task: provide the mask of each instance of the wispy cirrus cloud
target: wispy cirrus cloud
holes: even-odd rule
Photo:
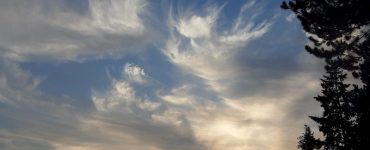
[[[126,63],[123,68],[122,74],[120,79],[112,79],[112,84],[110,89],[102,93],[95,93],[92,97],[93,103],[97,110],[96,116],[93,117],[95,122],[99,122],[98,125],[108,131],[115,130],[116,134],[124,136],[129,136],[133,138],[133,143],[137,143],[139,149],[159,149],[190,149],[203,149],[201,144],[196,141],[193,137],[191,127],[187,122],[186,116],[179,110],[168,105],[160,99],[156,99],[136,93],[137,88],[129,82],[137,80],[126,76],[128,74],[132,75],[132,69],[138,69],[139,72],[146,72],[138,66],[131,63]],[[140,143],[147,143],[141,147]],[[113,125],[118,127],[111,126]]]
[[[72,60],[79,61],[90,58],[100,58],[108,56],[119,56],[147,44],[152,34],[144,23],[143,16],[147,14],[145,9],[147,2],[143,0],[126,0],[122,1],[116,0],[103,1],[95,0],[81,1],[82,5],[78,10],[72,9],[71,5],[64,1],[52,1],[45,3],[38,0],[33,0],[29,1],[2,1],[0,7],[0,21],[0,45],[1,49],[0,53],[3,59],[10,59],[18,61],[53,60]]]
[[[231,26],[221,31],[217,30],[219,13],[222,11],[222,7],[217,7],[211,6],[205,8],[203,12],[196,13],[192,12],[187,12],[174,16],[174,13],[170,13],[169,20],[169,24],[170,36],[163,50],[164,54],[168,56],[169,60],[193,73],[198,76],[208,80],[219,80],[226,76],[231,74],[234,72],[231,61],[236,53],[244,48],[248,43],[261,36],[268,31],[271,22],[264,22],[257,24],[252,20],[245,20],[242,9],[239,15],[234,21],[235,23]]]
[[[172,149],[217,150],[260,149],[281,150],[296,148],[296,138],[299,134],[303,123],[307,122],[307,113],[313,110],[320,112],[311,98],[320,89],[317,80],[319,63],[307,56],[301,48],[306,41],[303,33],[290,30],[294,20],[286,19],[287,15],[278,15],[280,9],[265,5],[267,2],[249,1],[240,5],[231,2],[222,4],[204,3],[199,8],[187,9],[189,4],[176,7],[164,2],[160,4],[142,0],[112,0],[106,1],[92,0],[76,2],[59,1],[43,2],[36,0],[29,1],[0,1],[0,58],[5,58],[0,61],[0,117],[5,123],[0,125],[0,148],[5,149],[72,149],[127,149],[150,150]],[[32,74],[32,68],[23,67],[21,63],[45,60],[52,62],[77,61],[81,63],[95,58],[102,58],[103,65],[107,71],[108,85],[103,88],[89,87],[89,103],[85,102],[76,103],[83,100],[74,97],[53,95],[40,87],[47,77],[39,77]],[[151,21],[156,19],[164,26],[151,26]],[[150,45],[150,50],[142,51],[147,45]],[[59,73],[67,70],[60,69],[54,72]],[[70,88],[60,83],[60,88]],[[131,53],[126,57],[119,57]],[[82,108],[81,103],[87,105]],[[130,53],[137,50],[141,52]]]
[[[189,92],[177,96],[169,95],[162,98],[174,104],[190,105],[190,110],[184,112],[192,127],[196,139],[210,149],[284,149],[287,145],[294,146],[296,140],[283,141],[277,139],[296,139],[285,134],[291,126],[284,122],[294,122],[300,124],[307,119],[294,117],[290,112],[298,104],[310,99],[309,95],[318,90],[318,84],[315,80],[318,74],[309,68],[313,66],[319,66],[301,51],[297,53],[291,52],[289,57],[274,54],[276,53],[285,53],[282,49],[290,47],[289,41],[279,40],[279,44],[274,42],[283,34],[292,34],[286,28],[280,26],[283,16],[272,15],[265,17],[262,4],[252,1],[243,5],[237,15],[229,26],[218,27],[222,22],[219,16],[222,11],[223,7],[207,6],[200,10],[178,13],[171,13],[169,19],[170,35],[162,51],[172,63],[188,73],[200,78],[192,82],[204,82],[203,89],[210,89],[212,94],[218,97],[218,101],[203,99],[203,104],[200,108],[193,99],[199,99],[197,93]],[[305,102],[307,108],[318,110],[312,101]],[[275,67],[283,70],[268,69],[283,63],[286,67]],[[280,52],[273,51],[273,47],[266,48],[266,46],[279,46]],[[300,71],[292,68],[296,66],[308,69]],[[267,134],[275,139],[267,138]],[[275,76],[281,72],[281,76]],[[269,146],[263,143],[271,143]],[[245,56],[243,61],[241,56]],[[275,62],[274,57],[278,57]],[[270,66],[264,68],[260,66]]]
[[[148,77],[144,70],[138,66],[133,64],[128,63],[124,65],[123,73],[124,75],[129,81],[138,83],[143,84],[147,82],[148,78]]]

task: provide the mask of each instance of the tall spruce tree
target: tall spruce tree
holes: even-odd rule
[[[310,117],[318,122],[322,132],[326,137],[324,141],[326,145],[326,149],[362,149],[369,146],[370,140],[370,45],[370,0],[290,0],[287,2],[283,2],[281,6],[284,9],[288,9],[295,13],[302,25],[304,30],[310,35],[309,40],[313,43],[305,47],[307,51],[317,57],[325,59],[327,63],[326,69],[327,74],[322,81],[323,95],[316,97],[324,109],[324,113],[322,117]],[[342,90],[338,89],[341,98],[324,91],[328,90],[333,90],[334,86],[340,86],[347,87],[340,78],[345,76],[341,70],[351,72],[353,77],[360,79],[361,83],[353,86],[353,90]],[[335,75],[341,80],[342,84],[330,84],[331,76]],[[337,114],[336,110],[342,111],[342,118],[329,117],[333,114]],[[330,104],[335,101],[344,101],[339,106]],[[330,118],[335,119],[333,121],[342,125],[337,125],[329,122]],[[339,129],[331,130],[334,126]],[[323,103],[331,103],[326,106]],[[325,99],[331,102],[324,102]],[[330,134],[324,132],[332,132]]]
[[[321,106],[323,109],[323,113],[321,117],[313,116],[309,116],[319,124],[319,129],[323,134],[325,138],[322,143],[325,150],[350,150],[351,145],[350,142],[352,138],[352,132],[354,124],[352,120],[354,116],[352,112],[352,108],[349,99],[349,93],[347,89],[350,85],[342,83],[346,79],[346,75],[338,66],[333,60],[329,59],[325,67],[326,71],[326,74],[322,80],[321,86],[323,87],[322,94],[314,98],[321,104]]]
[[[309,126],[305,125],[304,128],[304,133],[297,139],[299,139],[298,146],[301,150],[311,150],[320,149],[322,145],[319,139],[317,139],[314,137],[314,133],[311,130]]]

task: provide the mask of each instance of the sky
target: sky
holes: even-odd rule
[[[120,149],[141,150],[290,150],[297,149],[297,137],[301,135],[304,124],[313,124],[307,115],[319,115],[321,111],[318,103],[312,98],[320,92],[320,80],[323,68],[322,62],[304,51],[304,45],[309,42],[298,21],[293,14],[279,7],[282,1],[256,0],[172,0],[54,0],[50,1],[38,0],[0,0],[0,149],[9,150],[110,150]]]

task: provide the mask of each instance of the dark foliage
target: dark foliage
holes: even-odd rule
[[[321,106],[323,109],[323,113],[321,117],[310,116],[312,117],[309,117],[319,124],[319,130],[324,134],[325,138],[323,142],[324,149],[336,150],[341,149],[345,150],[349,150],[351,146],[351,139],[353,139],[353,129],[355,125],[354,119],[355,115],[353,112],[353,106],[352,106],[350,94],[347,89],[350,85],[342,83],[346,78],[346,74],[344,74],[336,64],[332,61],[328,60],[325,67],[326,71],[326,75],[324,75],[324,79],[320,80],[322,81],[321,85],[323,89],[322,94],[314,98],[321,104]]]
[[[326,138],[322,140],[324,149],[362,149],[370,144],[370,59],[370,0],[291,0],[281,4],[282,9],[288,9],[295,13],[302,25],[304,30],[310,35],[308,39],[312,42],[305,46],[306,50],[317,57],[325,60],[327,65],[325,69],[327,73],[322,80],[323,93],[315,98],[321,105],[324,110],[323,115],[319,117],[310,117],[319,124],[319,128]],[[352,88],[347,88],[351,85],[344,84],[346,77],[345,71],[351,73],[352,76],[359,79],[362,83],[357,85],[352,85]]]
[[[320,149],[322,144],[321,145],[321,141],[319,139],[315,139],[314,134],[311,130],[309,126],[305,125],[304,127],[305,129],[303,135],[298,138],[299,140],[298,144],[298,148],[301,148],[303,150],[309,150]]]

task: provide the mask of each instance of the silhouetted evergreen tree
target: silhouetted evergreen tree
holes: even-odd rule
[[[327,64],[326,70],[328,74],[322,81],[323,95],[316,97],[324,109],[324,113],[322,117],[310,117],[318,122],[322,131],[326,137],[324,141],[326,145],[326,149],[362,149],[369,146],[370,140],[370,45],[370,0],[289,0],[289,2],[283,2],[281,6],[284,9],[289,9],[294,12],[301,23],[305,31],[310,35],[309,39],[312,43],[305,47],[308,52],[318,57],[326,60]],[[358,85],[354,85],[352,90],[345,89],[349,86],[342,83],[345,78],[342,69],[351,72],[354,77],[360,79],[362,83]],[[338,80],[342,80],[340,84],[330,84],[331,76],[337,73]],[[336,89],[339,95],[335,96],[326,91],[333,90],[334,86],[344,87],[341,89]],[[330,114],[339,115],[338,110],[341,111],[342,118],[336,118]],[[327,107],[325,103],[329,103]]]
[[[359,55],[363,57],[361,60],[362,62],[359,66],[360,70],[359,73],[362,83],[364,84],[362,88],[355,86],[353,93],[355,110],[357,115],[356,118],[357,126],[355,135],[357,135],[355,141],[356,139],[356,143],[354,144],[356,148],[357,149],[362,149],[365,147],[369,147],[370,141],[370,42],[369,35],[363,35],[367,37],[366,38],[363,43],[358,46],[358,51]]]
[[[298,144],[298,148],[299,148],[303,150],[309,150],[320,149],[321,147],[321,145],[320,140],[316,139],[315,140],[314,134],[311,130],[309,126],[305,125],[304,127],[305,129],[303,135],[298,138],[299,140]]]
[[[355,77],[360,77],[364,84],[370,85],[370,74],[363,68],[368,68],[369,50],[370,15],[369,11],[370,7],[370,1],[366,0],[292,0],[287,3],[283,1],[282,8],[292,10],[297,16],[306,32],[310,34],[309,39],[313,44],[305,47],[308,52],[320,58],[330,58],[334,56],[339,56],[336,63],[342,68],[353,72]]]
[[[327,64],[325,67],[326,71],[326,75],[324,75],[324,79],[320,80],[322,81],[321,85],[323,89],[322,94],[314,98],[321,104],[321,106],[323,109],[323,113],[321,117],[317,117],[311,116],[310,117],[319,124],[319,130],[323,133],[325,138],[322,142],[325,150],[349,150],[351,146],[350,142],[353,137],[352,132],[354,124],[353,119],[354,117],[353,108],[351,105],[349,98],[349,93],[346,89],[350,86],[343,82],[346,78],[346,74],[341,71],[337,64],[332,63],[336,61],[327,60]]]

